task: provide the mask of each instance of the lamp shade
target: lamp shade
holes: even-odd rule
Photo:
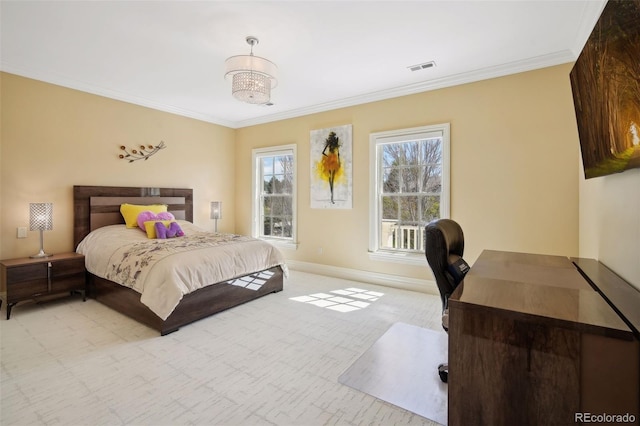
[[[270,79],[270,88],[275,88],[277,85],[277,66],[272,62],[262,57],[251,55],[239,55],[228,58],[225,62],[225,77],[230,78],[236,73],[249,72],[262,75]]]
[[[246,41],[251,47],[251,53],[248,55],[240,55],[229,57],[225,62],[225,78],[232,80],[232,95],[238,100],[252,104],[265,104],[270,102],[271,90],[277,86],[277,66],[272,62],[264,58],[253,55],[253,48],[258,42],[258,38],[251,36],[247,36]]]
[[[211,207],[210,218],[213,219],[221,219],[222,209],[222,202],[220,201],[212,201],[211,203]]]
[[[30,230],[53,230],[52,225],[53,203],[30,203]]]

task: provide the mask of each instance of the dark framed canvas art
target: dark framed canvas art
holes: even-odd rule
[[[605,7],[570,74],[584,170],[586,179],[622,172],[640,167],[640,0],[610,0]]]

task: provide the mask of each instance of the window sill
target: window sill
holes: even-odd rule
[[[276,247],[280,249],[292,250],[296,251],[298,247],[298,243],[296,242],[284,240],[268,238],[264,238],[258,237],[260,239],[271,244]]]
[[[422,253],[404,253],[398,252],[398,253],[386,251],[377,251],[375,252],[369,252],[369,256],[370,260],[397,263],[407,264],[417,266],[425,266],[427,263],[425,255]]]

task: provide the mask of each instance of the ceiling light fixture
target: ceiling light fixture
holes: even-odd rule
[[[272,62],[262,57],[254,56],[252,48],[260,42],[256,37],[248,36],[245,41],[251,46],[250,55],[241,55],[229,57],[225,62],[225,78],[232,77],[232,95],[238,100],[252,104],[267,104],[270,100],[271,90],[277,86],[277,81],[276,77],[277,69],[276,65]]]

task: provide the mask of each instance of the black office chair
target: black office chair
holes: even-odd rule
[[[448,332],[448,299],[470,268],[463,258],[464,246],[464,237],[462,229],[458,223],[449,219],[438,219],[428,224],[425,229],[425,252],[427,260],[433,272],[441,297],[443,310],[442,323],[443,328]],[[447,383],[448,377],[448,363],[443,363],[438,368],[438,372],[442,381]]]

